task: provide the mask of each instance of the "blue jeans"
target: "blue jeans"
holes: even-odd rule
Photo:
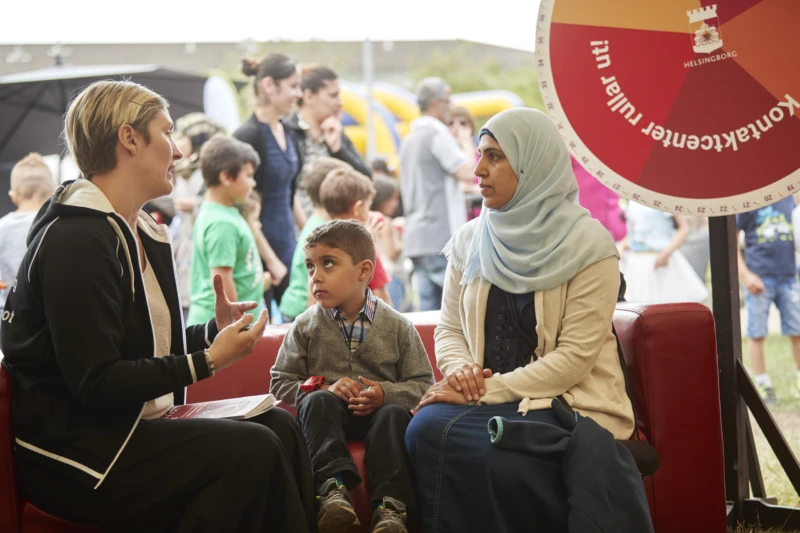
[[[404,305],[405,288],[402,281],[398,277],[393,277],[386,286],[387,292],[388,292],[392,302],[392,307],[399,312],[405,312]]]
[[[444,281],[447,267],[447,259],[441,255],[429,255],[411,258],[413,265],[412,279],[418,293],[419,301],[419,311],[424,311],[439,310],[441,305]]]
[[[748,316],[747,337],[759,339],[766,337],[768,333],[768,317],[771,304],[774,303],[780,312],[782,335],[787,336],[800,336],[800,288],[796,276],[788,277],[761,277],[764,287],[764,291],[756,296],[747,291],[745,300]]]

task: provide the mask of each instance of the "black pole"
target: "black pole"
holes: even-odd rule
[[[741,357],[741,334],[738,280],[737,239],[736,221],[734,216],[709,217],[711,275],[712,281],[713,311],[715,322],[719,371],[720,397],[723,438],[726,496],[730,506],[729,524],[734,525],[743,519],[743,504],[749,493],[749,481],[747,455],[747,436],[746,432],[747,414],[746,407],[739,394],[736,373]]]
[[[738,387],[740,394],[759,426],[796,492],[800,495],[800,465],[795,455],[778,426],[770,411],[761,398],[755,385],[740,361],[737,369]],[[753,496],[758,496],[755,491]]]
[[[751,488],[751,492],[754,498],[759,498],[764,499],[767,497],[756,447],[754,437],[752,426],[748,417],[746,421],[747,453],[747,458],[749,470],[749,477]],[[778,503],[773,498],[771,503]]]

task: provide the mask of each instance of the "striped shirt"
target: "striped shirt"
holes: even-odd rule
[[[329,309],[330,314],[338,326],[346,344],[349,346],[351,353],[355,351],[363,342],[370,327],[374,319],[377,305],[377,298],[368,287],[366,290],[366,302],[361,310],[351,322],[347,317],[345,313],[337,308],[333,308]]]

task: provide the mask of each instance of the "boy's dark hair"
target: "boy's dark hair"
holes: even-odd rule
[[[369,205],[376,192],[370,179],[354,169],[337,169],[327,174],[320,187],[319,192],[320,202],[331,217],[336,217],[347,213],[356,202],[361,201]]]
[[[352,258],[354,265],[368,258],[374,264],[376,260],[376,250],[374,242],[370,233],[363,224],[352,220],[334,220],[326,223],[312,231],[305,241],[304,248],[311,248],[319,244],[344,251]]]
[[[377,158],[372,161],[371,166],[372,170],[375,172],[381,173],[391,177],[396,178],[394,166],[389,164],[387,160],[383,158]]]
[[[328,174],[333,171],[339,169],[353,169],[349,164],[341,160],[330,157],[324,156],[316,159],[311,163],[305,171],[303,179],[303,187],[315,207],[323,206],[320,199],[320,188],[322,183]]]
[[[376,194],[373,198],[372,206],[373,210],[378,211],[383,204],[392,197],[392,195],[400,190],[399,184],[397,180],[384,176],[378,175],[374,177],[374,186],[376,190]]]
[[[216,135],[210,139],[202,146],[200,159],[201,170],[205,184],[209,187],[220,186],[219,176],[225,171],[236,180],[241,169],[245,164],[251,163],[256,170],[260,163],[260,159],[255,149],[250,145],[234,138],[221,135]]]

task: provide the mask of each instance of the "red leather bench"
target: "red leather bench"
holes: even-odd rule
[[[722,532],[726,531],[726,507],[723,476],[722,437],[719,409],[716,350],[713,317],[707,308],[698,304],[643,305],[620,304],[613,318],[628,367],[635,403],[638,428],[659,453],[659,471],[644,480],[656,533],[683,533],[687,531]],[[4,369],[0,374],[0,533],[21,531],[35,533],[95,531],[52,518],[18,496],[14,480],[13,437],[10,421],[10,386]],[[266,393],[269,388],[270,370],[288,326],[270,326],[253,354],[212,378],[193,385],[188,389],[188,402],[196,402]],[[438,312],[409,314],[420,334],[434,366],[433,334]],[[365,533],[369,531],[370,515],[368,487],[362,485],[352,495]],[[366,480],[362,442],[351,442],[350,450],[362,476]]]

